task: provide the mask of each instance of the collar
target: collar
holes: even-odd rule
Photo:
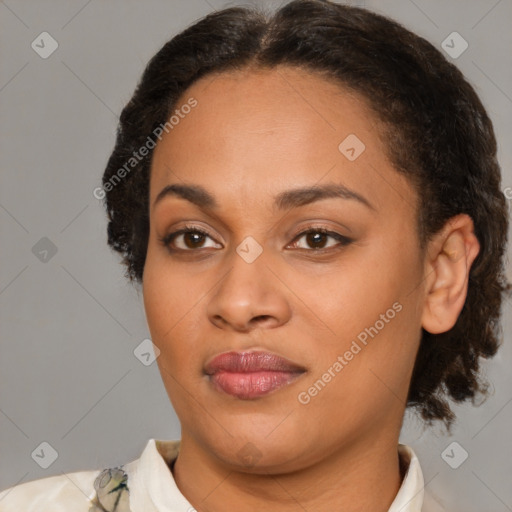
[[[424,480],[421,468],[417,457],[412,448],[406,445],[398,444],[398,451],[401,463],[406,470],[401,486],[388,512],[421,512],[424,498]]]
[[[179,453],[180,441],[159,440],[151,438],[147,443],[139,459],[133,461],[125,465],[124,469],[128,476],[128,485],[130,492],[130,507],[133,512],[188,512],[194,510],[192,506],[180,492],[169,468]],[[424,498],[424,481],[418,458],[412,449],[408,445],[398,444],[398,451],[401,463],[405,469],[405,475],[400,488],[388,512],[421,512]]]

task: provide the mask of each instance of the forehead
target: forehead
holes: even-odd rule
[[[326,181],[335,181],[373,198],[377,208],[386,192],[394,196],[409,192],[409,184],[393,168],[387,157],[378,121],[361,96],[312,72],[288,67],[280,67],[269,70],[246,69],[206,76],[187,89],[175,106],[178,115],[173,126],[157,145],[153,157],[151,179],[151,202],[155,198],[161,188],[171,182],[199,183],[218,197],[236,196],[241,203],[250,198],[265,199],[255,191],[266,191],[269,196],[291,186],[309,186]],[[179,110],[192,99],[198,102],[194,108]],[[394,190],[382,190],[385,182]]]

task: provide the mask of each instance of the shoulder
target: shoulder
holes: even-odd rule
[[[23,483],[9,488],[0,493],[0,512],[67,512],[71,509],[75,512],[129,512],[128,496],[127,475],[122,466],[121,467],[82,471],[48,477]]]
[[[175,484],[168,465],[176,458],[179,451],[180,441],[159,440],[151,438],[147,443],[140,457],[120,466],[91,470],[66,473],[18,484],[0,492],[0,512],[70,512],[130,512],[130,499],[133,498],[138,509],[147,511],[153,501],[150,492],[160,497],[163,490]],[[176,486],[176,496],[181,496]]]
[[[88,512],[91,504],[89,499],[94,493],[94,482],[101,470],[91,470],[75,472],[48,477],[19,484],[4,490],[0,494],[0,512],[18,512],[22,510],[26,512],[62,512],[69,510],[69,505],[73,505],[73,510],[77,512]]]

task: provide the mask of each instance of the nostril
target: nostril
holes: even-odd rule
[[[261,315],[254,317],[252,321],[254,323],[264,323],[268,321],[272,318],[270,315]]]

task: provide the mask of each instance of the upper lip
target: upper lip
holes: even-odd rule
[[[305,368],[298,365],[287,359],[270,352],[260,351],[243,351],[241,352],[233,351],[222,353],[216,356],[207,363],[205,367],[205,374],[212,375],[221,371],[237,373],[246,373],[262,371],[276,371],[296,373],[305,371]]]

